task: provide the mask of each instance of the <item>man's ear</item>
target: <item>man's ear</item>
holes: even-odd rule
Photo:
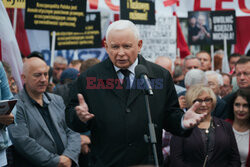
[[[107,41],[105,39],[104,44],[104,46],[107,51],[108,48]]]
[[[138,53],[140,53],[143,43],[142,39],[141,41],[140,39],[138,42]]]
[[[21,78],[23,83],[25,83],[26,78],[24,74],[21,74]]]

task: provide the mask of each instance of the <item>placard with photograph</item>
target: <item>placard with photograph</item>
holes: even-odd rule
[[[189,45],[198,45],[207,44],[211,44],[211,25],[210,12],[208,11],[201,11],[197,12],[188,12],[188,41]]]

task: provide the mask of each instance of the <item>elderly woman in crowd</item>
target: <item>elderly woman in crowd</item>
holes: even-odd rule
[[[234,98],[230,104],[233,109],[233,112],[228,114],[229,118],[229,119],[226,120],[232,124],[232,125],[239,151],[240,155],[241,163],[241,167],[250,167],[250,90],[249,88],[247,89],[240,89],[234,94]]]
[[[198,126],[194,128],[192,133],[189,137],[185,138],[174,136],[171,141],[170,150],[170,166],[175,167],[240,167],[240,158],[234,134],[232,128],[230,124],[220,119],[211,116],[211,113],[215,107],[216,103],[216,97],[214,93],[211,88],[200,85],[194,85],[187,90],[186,96],[186,100],[188,107],[195,103],[200,103],[200,107],[195,111],[198,113],[207,113],[207,116],[205,118]]]

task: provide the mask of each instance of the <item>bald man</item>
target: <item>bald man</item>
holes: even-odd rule
[[[172,77],[173,77],[173,73],[174,65],[172,61],[169,57],[164,56],[160,56],[156,58],[155,63],[159,65],[169,71]],[[184,87],[174,84],[177,94],[186,90]]]
[[[81,147],[81,141],[79,133],[74,132],[67,127],[65,120],[64,110],[65,108],[63,100],[60,96],[45,92],[48,84],[48,67],[44,61],[36,57],[33,57],[26,60],[24,64],[22,78],[24,82],[24,89],[20,91],[17,96],[18,100],[17,105],[16,124],[9,127],[10,136],[18,155],[13,159],[18,166],[32,167],[30,166],[47,166],[70,167],[78,164],[78,158]]]

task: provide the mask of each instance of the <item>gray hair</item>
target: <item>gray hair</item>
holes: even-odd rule
[[[185,87],[189,87],[193,85],[200,84],[207,85],[207,79],[204,71],[203,71],[199,69],[193,69],[189,70],[186,74],[184,79],[185,85]]]
[[[68,65],[68,64],[67,60],[63,57],[62,56],[59,56],[55,57],[54,63],[60,64],[64,64]]]
[[[207,71],[205,72],[206,76],[213,75],[211,76],[216,76],[217,80],[217,82],[220,86],[224,86],[222,85],[224,84],[222,75],[217,72],[213,71]]]
[[[136,39],[139,40],[140,38],[139,30],[138,29],[133,22],[132,22],[128,20],[120,20],[116,21],[109,25],[109,26],[106,32],[106,42],[108,39],[108,37],[111,30],[118,30],[131,29],[133,32]]]
[[[200,63],[201,66],[201,63],[199,59],[195,56],[194,55],[190,55],[188,56],[187,56],[184,58],[183,67],[187,66],[186,65],[186,61],[192,59],[197,59]]]

